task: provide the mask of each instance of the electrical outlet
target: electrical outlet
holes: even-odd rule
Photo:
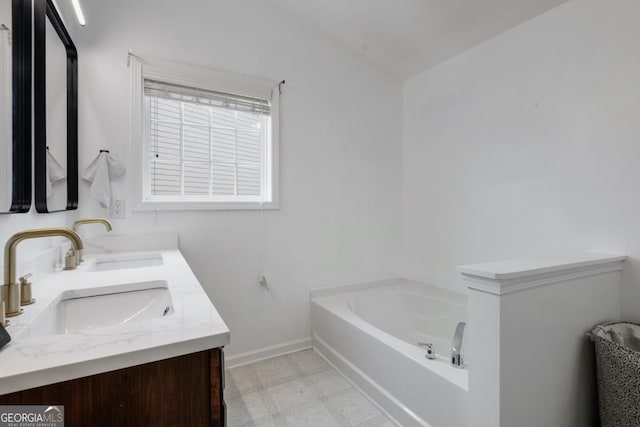
[[[125,219],[126,213],[125,215],[126,204],[125,200],[113,200],[112,205],[112,217],[116,219]]]

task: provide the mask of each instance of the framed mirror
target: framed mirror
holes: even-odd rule
[[[35,0],[34,5],[34,131],[35,203],[37,212],[44,213],[77,209],[78,201],[78,77],[77,50],[52,0]]]
[[[21,213],[29,211],[31,203],[31,74],[32,69],[31,50],[32,39],[31,32],[32,9],[30,1],[18,0],[0,0],[0,213]]]

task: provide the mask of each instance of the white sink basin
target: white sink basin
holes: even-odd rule
[[[64,292],[58,301],[51,304],[33,323],[25,333],[25,337],[43,336],[86,332],[91,329],[128,324],[134,322],[157,319],[173,314],[173,307],[170,293],[166,281],[152,281],[148,282],[131,283],[84,290]]]
[[[160,253],[150,253],[148,254],[139,254],[123,256],[102,257],[95,260],[87,269],[87,271],[108,271],[115,270],[139,268],[156,266],[160,266],[164,264],[162,256]]]

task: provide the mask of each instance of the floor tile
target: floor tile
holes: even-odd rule
[[[337,392],[352,388],[351,384],[340,374],[331,368],[330,370],[311,375],[308,377],[315,386],[317,391],[323,396],[329,396]]]
[[[277,415],[271,416],[263,417],[243,426],[237,426],[229,425],[226,427],[294,427],[287,423],[287,421],[279,414],[275,414]]]
[[[392,422],[384,416],[383,415],[381,416],[370,420],[358,425],[358,427],[397,427],[397,425]]]
[[[269,412],[262,398],[258,392],[254,392],[225,400],[227,405],[228,424],[231,426],[238,426],[249,423],[253,420],[261,418],[269,415]]]
[[[297,377],[300,373],[288,358],[287,356],[284,356],[257,362],[251,365],[263,387],[268,387]]]
[[[330,369],[330,365],[313,349],[301,351],[289,355],[294,362],[301,370],[303,372],[307,374],[323,371]]]
[[[348,393],[340,395],[327,401],[326,404],[338,412],[350,425],[354,426],[376,418],[382,415],[380,411],[361,394],[355,389]]]
[[[232,427],[236,427],[246,425],[251,422],[253,419],[247,409],[243,402],[241,397],[236,397],[231,399],[225,399],[227,415],[227,422],[228,426]]]
[[[342,426],[365,427],[395,427],[389,420],[338,372],[313,350],[307,350],[231,369],[226,372],[227,386],[225,390],[225,398],[227,405],[228,427],[321,427]]]
[[[226,377],[226,387],[225,392],[226,396],[233,397],[243,393],[257,391],[259,382],[256,375],[250,366],[245,365],[227,370]]]
[[[279,411],[283,411],[293,407],[298,406],[317,398],[318,396],[308,384],[301,379],[296,379],[268,388],[266,391]]]
[[[256,420],[251,424],[249,425],[252,427],[277,427],[280,425],[273,417],[269,416],[268,417],[264,417]],[[235,427],[233,426],[227,426],[230,427]]]
[[[321,401],[316,400],[293,411],[286,412],[283,416],[290,426],[301,427],[309,427],[313,426],[322,427],[338,427],[342,425],[334,418],[329,410],[323,405]]]

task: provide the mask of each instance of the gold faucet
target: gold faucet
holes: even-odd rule
[[[4,284],[2,287],[0,295],[0,316],[5,309],[6,311],[6,317],[18,316],[23,311],[20,307],[20,286],[16,281],[16,248],[18,244],[24,240],[36,238],[51,237],[58,236],[65,237],[70,240],[72,245],[75,250],[83,250],[83,244],[79,235],[72,229],[65,227],[53,227],[49,228],[34,229],[21,231],[16,233],[8,239],[5,245],[4,256]],[[0,317],[0,322],[5,323],[5,319]]]
[[[99,223],[103,224],[108,232],[112,231],[113,228],[111,223],[108,219],[104,218],[86,218],[75,221],[73,225],[73,231],[77,231],[80,226],[86,224],[90,224]],[[78,250],[76,253],[78,263],[83,262],[84,260],[82,250]]]
[[[77,231],[80,225],[86,224],[99,223],[103,223],[108,232],[112,231],[112,225],[110,221],[108,219],[104,218],[86,218],[75,221],[73,225],[73,231]]]

